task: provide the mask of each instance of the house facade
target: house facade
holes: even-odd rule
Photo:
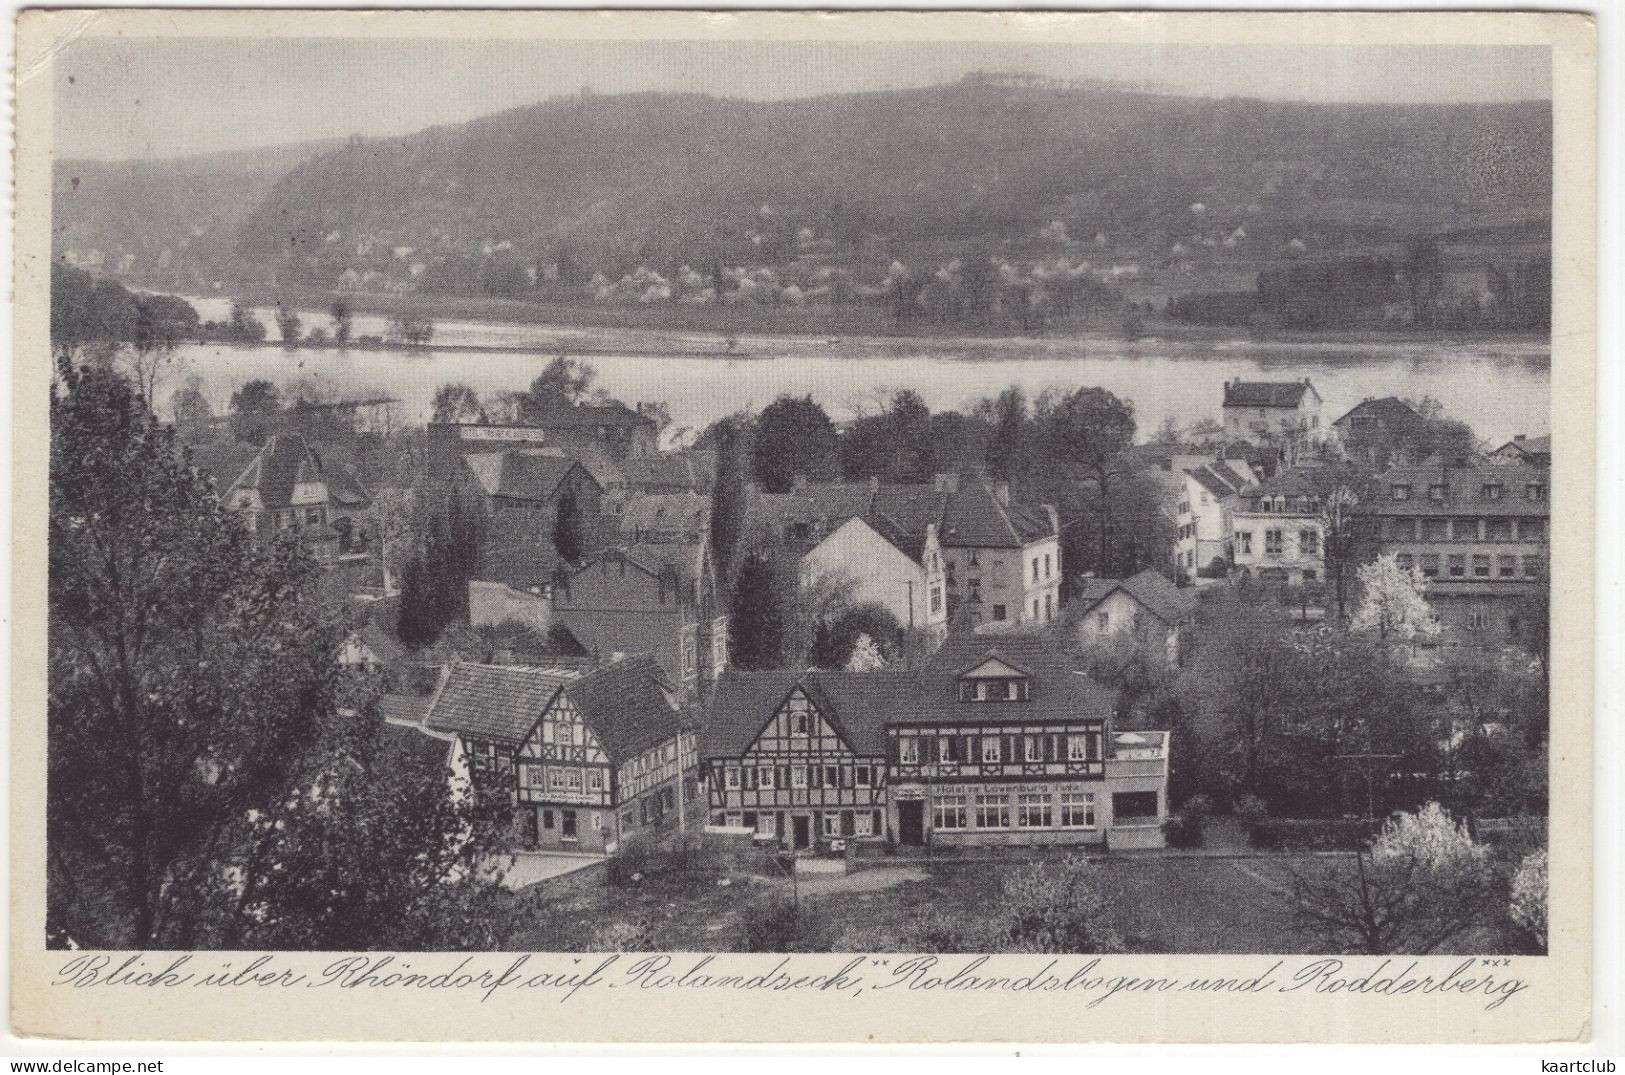
[[[1179,663],[1183,640],[1193,624],[1198,601],[1191,590],[1177,587],[1158,572],[1147,570],[1125,579],[1084,579],[1077,598],[1068,605],[1068,615],[1075,623],[1076,637],[1085,644],[1128,638],[1144,643],[1171,664]]]
[[[1410,405],[1395,397],[1367,398],[1331,424],[1345,456],[1372,465],[1385,467],[1415,453],[1424,443],[1426,422]]]
[[[485,545],[498,548],[550,546],[562,503],[571,498],[581,516],[584,536],[592,519],[600,512],[601,487],[584,466],[552,449],[524,449],[463,454],[463,487],[477,494],[485,510],[487,531]]]
[[[1039,624],[1053,621],[1058,612],[1062,572],[1058,515],[1052,505],[1035,508],[1011,504],[1007,485],[971,476],[938,475],[937,488],[946,493],[938,535],[944,559],[950,621],[976,628],[986,623]]]
[[[1551,467],[1551,439],[1549,435],[1533,437],[1522,434],[1518,434],[1490,454],[1490,462],[1497,464],[1520,464],[1545,467]]]
[[[1266,481],[1249,486],[1240,495],[1240,505],[1232,514],[1234,565],[1243,577],[1291,585],[1319,581],[1324,575],[1322,504],[1318,490],[1302,470],[1287,467]]]
[[[552,621],[566,628],[587,651],[604,659],[618,653],[651,654],[673,683],[688,694],[706,688],[728,667],[727,619],[718,596],[709,542],[636,544],[601,550],[573,571],[562,574],[552,588]]]
[[[239,473],[229,476],[217,473],[215,478],[229,481],[221,495],[222,504],[239,514],[256,540],[267,541],[284,532],[298,532],[320,559],[331,561],[346,555],[364,555],[373,543],[363,515],[370,503],[358,480],[337,468],[327,468],[303,436],[294,432],[272,435]]]
[[[1527,625],[1526,601],[1545,601],[1549,571],[1549,472],[1540,467],[1393,467],[1379,477],[1377,493],[1359,506],[1384,551],[1395,555],[1402,567],[1416,566],[1426,581],[1427,598],[1444,624],[1484,639],[1517,641]]]
[[[1300,381],[1285,382],[1229,381],[1225,382],[1222,412],[1226,441],[1244,440],[1250,443],[1290,449],[1321,439],[1321,398],[1307,377]]]
[[[886,839],[884,707],[888,699],[901,700],[912,686],[912,677],[899,673],[810,672],[731,672],[724,676],[712,701],[707,729],[709,806],[712,824],[751,829],[758,841],[793,850],[826,847],[838,841],[876,841]]]
[[[802,584],[809,585],[820,579],[839,581],[851,586],[853,603],[875,603],[887,608],[904,628],[938,640],[946,632],[948,620],[944,560],[934,524],[927,524],[924,535],[910,534],[883,515],[850,518],[801,558]]]
[[[1109,725],[1116,692],[1083,678],[1048,640],[1034,634],[952,635],[920,671],[861,673],[729,673],[718,686],[707,731],[711,823],[751,828],[760,840],[793,849],[824,847],[836,841],[881,840],[906,847],[973,845],[1108,844],[1114,847],[1160,847],[1167,810],[1167,732],[1113,733]]]
[[[477,793],[511,801],[522,841],[534,849],[612,854],[634,838],[655,838],[688,825],[699,808],[697,731],[653,661],[635,656],[584,672],[454,663],[430,702],[422,725],[428,732],[456,737],[458,755]]]

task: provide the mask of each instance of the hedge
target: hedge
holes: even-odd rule
[[[1253,822],[1250,828],[1250,842],[1253,847],[1265,850],[1309,851],[1357,850],[1380,830],[1382,822],[1378,820],[1352,819],[1288,819],[1264,818]]]

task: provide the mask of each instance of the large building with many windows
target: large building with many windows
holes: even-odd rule
[[[1487,641],[1520,641],[1532,615],[1525,603],[1546,601],[1549,566],[1549,473],[1540,467],[1478,466],[1423,466],[1392,468],[1377,479],[1375,492],[1359,505],[1383,551],[1394,553],[1402,567],[1416,566],[1425,580],[1428,600],[1445,625],[1476,633]]]
[[[726,673],[718,687],[706,731],[712,824],[753,829],[760,840],[799,850],[847,840],[884,840],[904,846],[998,844],[1109,844],[1118,847],[1160,847],[1167,810],[1167,732],[1113,732],[1110,726],[1116,692],[1088,679],[1048,640],[1030,633],[952,636],[918,672],[834,673],[816,672]]]

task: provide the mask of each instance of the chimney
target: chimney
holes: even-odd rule
[[[1060,527],[1058,513],[1057,509],[1054,505],[1046,504],[1041,507],[1050,522],[1050,532],[1055,535],[1059,534]]]

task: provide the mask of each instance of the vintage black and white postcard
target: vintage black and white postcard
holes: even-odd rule
[[[19,1033],[70,1038],[615,1042],[1579,1041],[1590,1026],[1595,51],[1588,17],[1532,14],[416,13],[27,11],[18,23],[12,1017]]]

